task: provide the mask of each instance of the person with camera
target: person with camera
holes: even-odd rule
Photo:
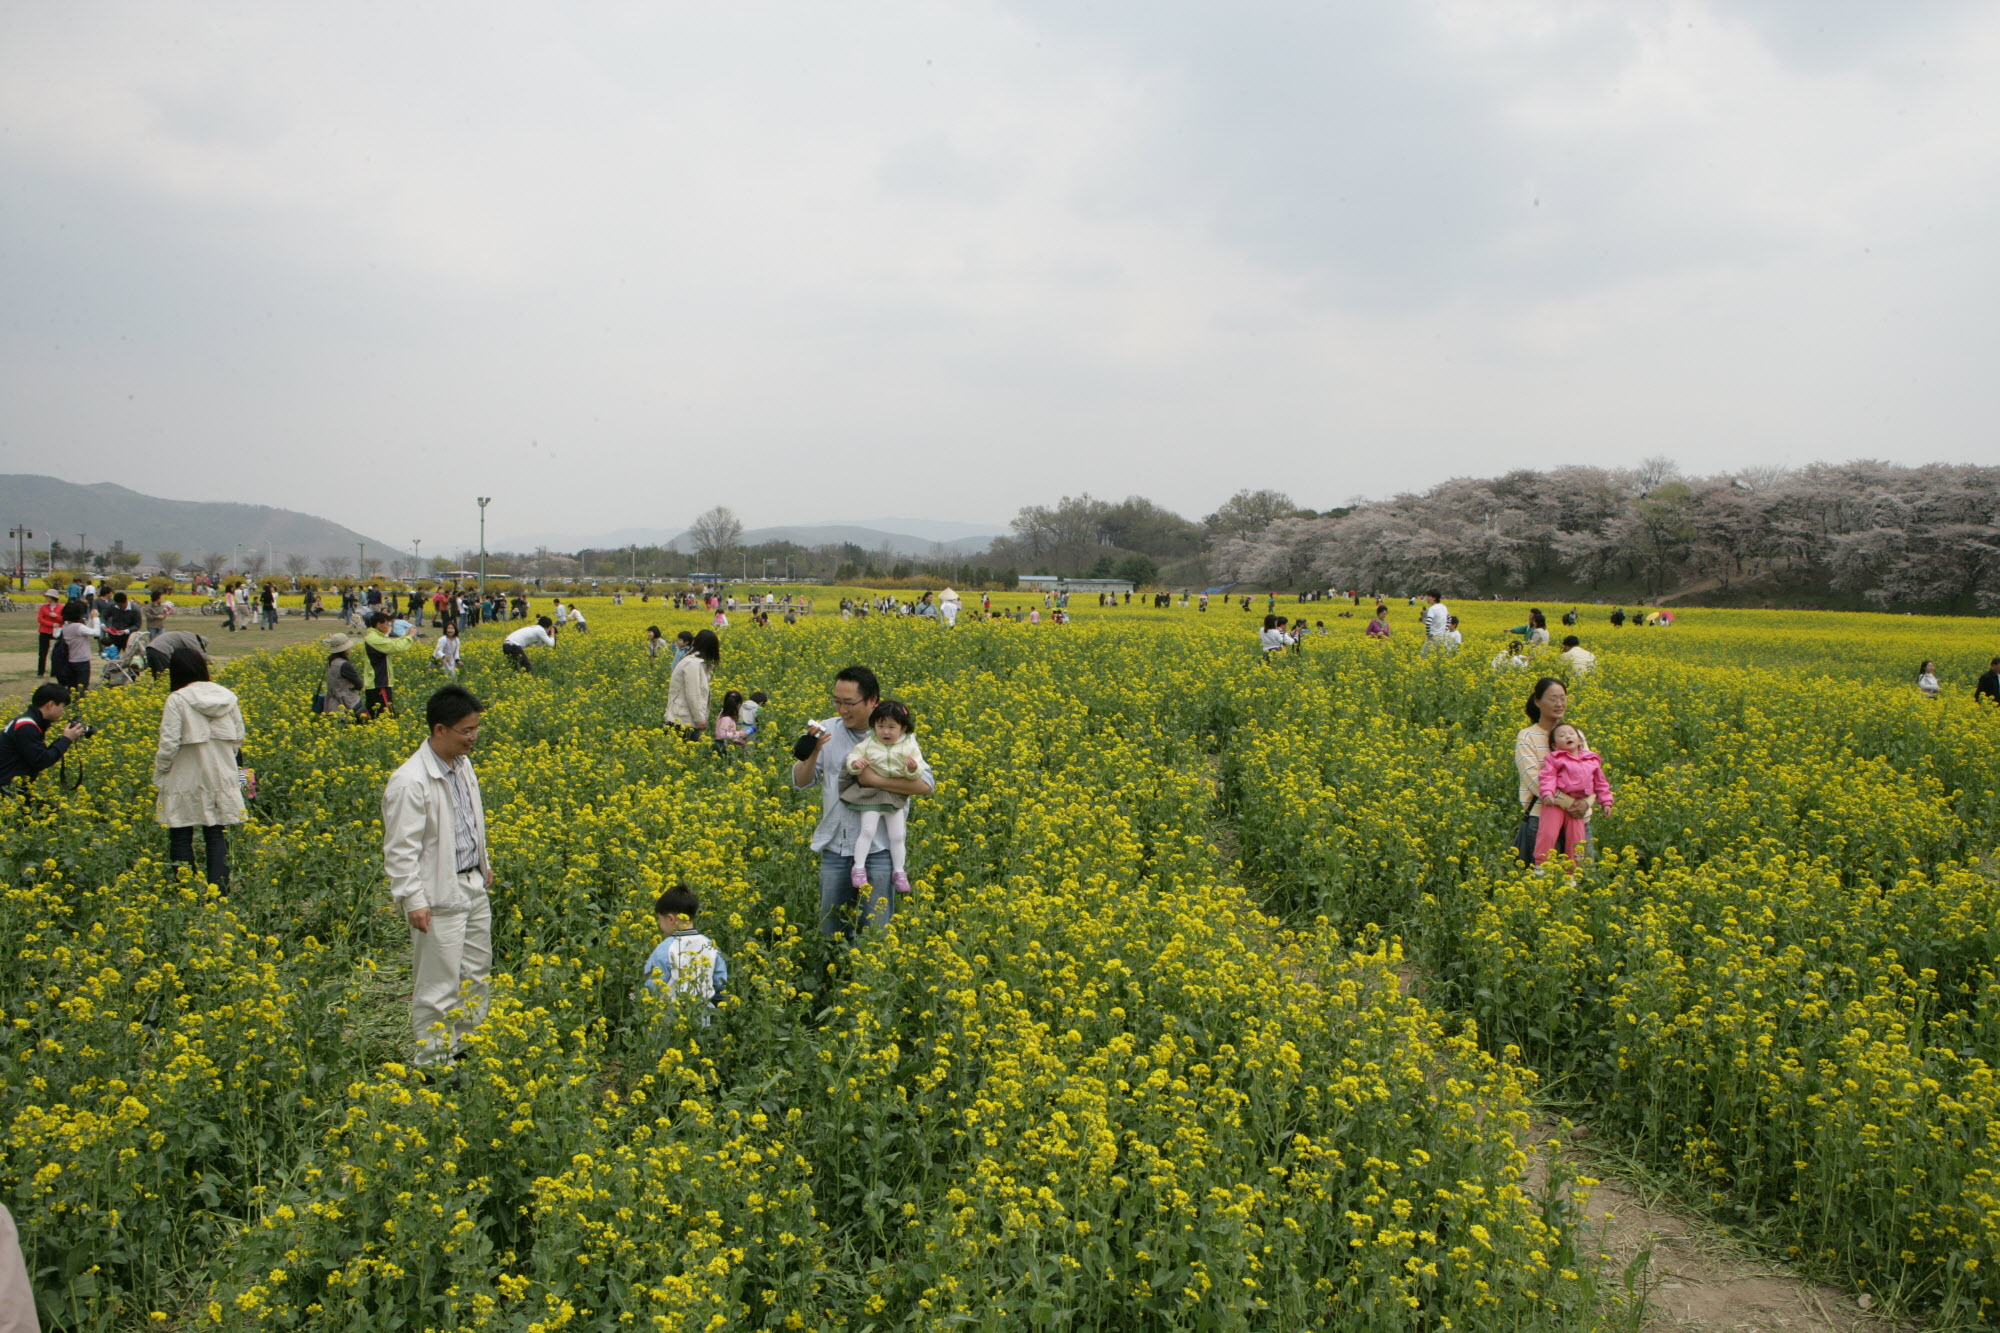
[[[0,786],[25,793],[27,781],[37,774],[57,764],[72,744],[91,735],[94,730],[80,722],[69,722],[52,744],[46,741],[46,730],[56,723],[72,700],[70,690],[61,683],[44,683],[35,690],[28,709],[8,726],[0,744]]]
[[[365,653],[367,710],[370,717],[376,717],[393,706],[393,675],[394,659],[414,648],[416,635],[413,629],[408,634],[396,634],[392,617],[386,612],[378,609],[369,613],[366,619],[367,629],[362,641]]]
[[[169,660],[170,693],[163,709],[153,769],[157,822],[169,829],[169,862],[194,867],[194,828],[203,829],[207,881],[226,894],[230,881],[226,826],[245,822],[243,787],[239,778],[240,750],[247,733],[237,697],[231,690],[209,679],[207,659],[198,651],[181,648]]]
[[[532,646],[554,647],[556,641],[552,633],[553,623],[548,616],[540,616],[535,624],[515,630],[506,635],[502,644],[503,655],[517,670],[532,673],[532,668],[525,649]]]
[[[809,847],[820,855],[820,931],[827,935],[840,934],[851,940],[860,924],[884,925],[894,916],[896,896],[891,888],[892,864],[886,829],[878,829],[862,858],[868,896],[865,905],[857,901],[861,891],[853,882],[861,809],[840,799],[841,774],[851,753],[870,736],[870,717],[881,696],[878,679],[871,668],[855,664],[837,672],[830,691],[836,717],[809,722],[793,748],[792,785],[801,789],[818,782],[822,788],[822,815],[812,835]],[[904,796],[934,794],[936,778],[927,764],[921,765],[917,777],[888,777],[864,764],[854,778],[857,784]]]

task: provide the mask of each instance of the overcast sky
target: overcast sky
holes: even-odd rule
[[[673,527],[722,502],[753,526],[908,514],[1002,524],[1024,503],[1139,492],[1198,518],[1239,486],[1277,486],[1313,508],[1521,466],[1673,456],[1691,471],[1857,457],[1993,462],[2000,381],[2000,5],[1969,3],[1208,3],[448,5],[0,4],[0,469],[312,510],[384,539],[456,545],[475,532],[474,494],[493,495],[491,534]]]

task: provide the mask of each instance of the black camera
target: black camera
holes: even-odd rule
[[[84,728],[79,739],[86,739],[95,735],[98,729],[94,725],[84,724]]]

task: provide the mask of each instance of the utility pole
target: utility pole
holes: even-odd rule
[[[413,573],[413,579],[421,577],[421,558],[420,553],[421,539],[413,539],[413,559],[415,563],[415,569]]]
[[[357,582],[365,580],[365,542],[357,542]]]
[[[25,593],[25,540],[33,538],[34,533],[23,526],[18,526],[10,531],[9,536],[17,541],[17,556],[16,579],[17,586]]]
[[[232,572],[240,571],[242,567],[242,545],[241,541],[234,543],[234,553],[232,561]]]
[[[486,509],[492,497],[476,497],[479,510],[479,533],[480,551],[479,578],[480,594],[482,602],[486,599],[486,552],[485,527]]]
[[[87,570],[86,554],[87,550],[87,533],[79,532],[78,557],[79,567]]]

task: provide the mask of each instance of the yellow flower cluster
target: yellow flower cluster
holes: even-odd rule
[[[324,662],[308,647],[233,666],[262,787],[226,899],[166,867],[147,783],[160,686],[94,693],[80,781],[12,810],[0,911],[0,1180],[61,1323],[76,1328],[1022,1328],[1598,1328],[1632,1313],[1575,1227],[1566,1183],[1530,1195],[1521,1145],[1534,1073],[1504,1058],[1510,1044],[1548,1075],[1588,1071],[1633,1142],[1878,1284],[1976,1300],[1990,1266],[1986,1155],[1990,884],[1964,862],[1992,840],[1991,751],[1962,703],[1884,705],[1881,684],[1812,682],[1707,662],[1713,629],[1626,630],[1576,703],[1622,794],[1598,862],[1576,876],[1529,880],[1504,868],[1521,675],[1493,673],[1487,649],[1418,662],[1403,607],[1391,645],[1364,644],[1354,620],[1267,664],[1241,610],[1076,606],[1074,625],[838,618],[828,589],[804,624],[727,630],[715,689],[769,690],[759,747],[723,757],[662,730],[667,663],[647,661],[639,630],[700,628],[706,615],[594,603],[589,628],[512,672],[489,630],[468,637],[463,680],[488,701],[478,762],[494,848],[496,973],[490,1014],[455,1073],[430,1084],[407,1066],[408,936],[381,887],[377,802],[385,776],[419,744],[423,667],[403,673],[407,714],[360,728],[307,713]],[[848,661],[868,662],[913,710],[941,790],[912,806],[913,893],[890,926],[839,948],[817,932],[816,792],[789,788],[787,745]],[[712,1019],[639,990],[657,892],[684,880],[731,964],[730,993]],[[1459,609],[1487,640],[1518,607]]]

